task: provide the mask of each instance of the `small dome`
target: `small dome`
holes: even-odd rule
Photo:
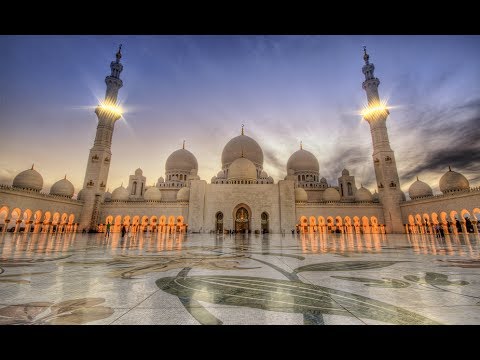
[[[373,193],[372,197],[372,201],[375,202],[379,202],[379,195],[375,189],[374,195]]]
[[[190,193],[190,188],[186,187],[184,187],[180,189],[177,194],[177,201],[189,201]]]
[[[225,174],[223,170],[219,171],[216,177],[219,179],[223,179],[225,178]]]
[[[413,182],[409,188],[408,192],[411,199],[419,198],[420,197],[433,196],[433,192],[431,187],[426,183],[422,181],[418,180],[418,177],[417,179],[414,183]]]
[[[335,188],[331,187],[325,190],[323,194],[323,200],[326,201],[339,201],[340,199],[340,195],[338,191]]]
[[[320,183],[327,184],[327,181],[325,177],[323,177],[320,179]]]
[[[74,187],[72,183],[68,180],[65,178],[60,180],[53,184],[50,190],[50,194],[53,195],[61,196],[65,197],[72,198],[74,193]]]
[[[112,195],[108,190],[107,192],[105,192],[103,197],[104,201],[111,201]]]
[[[142,169],[139,168],[135,170],[135,176],[142,176],[143,174],[143,173]]]
[[[347,169],[343,169],[342,174],[342,176],[349,176],[350,175],[348,170]]]
[[[466,190],[470,188],[468,180],[461,174],[457,172],[453,171],[449,168],[449,171],[444,174],[441,178],[439,182],[439,186],[442,193],[446,193],[454,191],[462,190]]]
[[[165,168],[166,172],[177,170],[182,171],[186,171],[191,172],[192,169],[198,169],[198,163],[196,157],[189,151],[185,149],[179,149],[175,151],[167,158]]]
[[[37,191],[41,190],[43,186],[43,177],[32,167],[32,168],[21,172],[14,178],[13,183],[13,187],[29,189]]]
[[[242,134],[238,136],[231,139],[225,146],[222,152],[222,168],[231,164],[237,159],[241,158],[243,153],[243,157],[253,162],[256,166],[263,167],[263,152],[261,148],[257,142],[253,139],[248,136]]]
[[[217,178],[218,177],[214,176],[211,178],[211,183],[212,183],[216,182]]]
[[[305,202],[308,200],[308,196],[306,191],[302,188],[297,187],[295,190],[295,200],[298,201]]]
[[[77,200],[82,200],[82,197],[83,189],[79,191],[77,195]]]
[[[160,201],[162,197],[162,194],[160,190],[156,187],[152,187],[154,186],[150,187],[145,191],[145,192],[143,196],[146,201]]]
[[[268,177],[268,175],[263,169],[260,174],[260,178],[263,179],[267,179]]]
[[[165,181],[163,177],[159,177],[157,181],[157,183],[164,183]]]
[[[228,176],[228,180],[232,179],[233,180],[256,180],[257,176],[256,168],[253,162],[246,158],[242,157],[233,161],[229,168]]]
[[[319,164],[317,159],[311,152],[301,149],[291,155],[287,162],[287,169],[292,169],[296,172],[301,171],[312,171],[318,173],[319,169]]]
[[[371,202],[373,199],[371,192],[367,189],[365,187],[361,186],[362,187],[358,189],[355,194],[355,201],[360,202]]]
[[[110,198],[114,201],[128,201],[129,197],[129,193],[127,189],[122,186],[121,186],[117,188],[112,192],[112,197]]]
[[[267,179],[268,181],[269,182],[273,184],[274,180],[273,182],[273,177],[269,176]]]

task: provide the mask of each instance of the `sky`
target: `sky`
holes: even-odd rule
[[[43,192],[48,192],[51,185],[66,174],[78,193],[82,186],[89,151],[93,144],[97,122],[94,108],[105,95],[105,76],[110,74],[110,62],[114,60],[118,45],[122,43],[123,85],[118,96],[126,113],[115,125],[112,148],[112,159],[107,186],[111,191],[122,184],[128,185],[128,176],[140,167],[150,186],[165,174],[165,160],[186,141],[186,148],[196,156],[199,166],[198,175],[208,182],[221,168],[221,153],[226,143],[241,132],[241,125],[245,124],[245,134],[256,140],[264,151],[264,170],[277,181],[285,177],[288,158],[303,143],[303,148],[313,153],[320,163],[320,177],[325,177],[330,185],[335,185],[344,167],[356,178],[357,188],[362,184],[373,192],[376,188],[373,166],[370,128],[358,113],[367,102],[362,86],[363,46],[367,46],[371,62],[375,64],[375,76],[380,79],[379,94],[391,107],[387,125],[392,149],[395,153],[402,191],[406,192],[417,176],[439,194],[438,181],[448,168],[463,173],[474,187],[480,185],[480,36],[361,36],[299,36],[242,36],[238,35],[194,36],[177,35],[149,36],[67,36],[0,36],[0,183],[11,185],[14,176],[34,164],[44,179]]]

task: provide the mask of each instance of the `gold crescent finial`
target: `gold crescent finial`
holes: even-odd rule
[[[121,52],[122,44],[120,44],[119,46],[118,53],[117,51],[116,56],[117,62],[121,59],[122,55]]]
[[[450,165],[449,167],[449,171],[452,171]],[[33,170],[33,165],[32,168]]]
[[[185,140],[183,140],[183,149],[185,149]]]
[[[66,173],[64,179],[66,180]]]
[[[300,141],[300,149],[303,149],[302,141]]]
[[[32,164],[31,170],[35,169],[34,168],[34,164]]]
[[[241,133],[241,135],[244,135],[244,124],[242,124]]]
[[[369,62],[369,55],[368,55],[366,50],[366,46],[363,46],[364,54],[365,55],[363,57],[365,62],[368,66]]]

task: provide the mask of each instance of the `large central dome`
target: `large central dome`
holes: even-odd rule
[[[231,139],[225,146],[222,153],[222,167],[228,166],[234,161],[242,157],[242,152],[244,158],[248,159],[253,162],[257,166],[263,168],[263,152],[261,148],[257,142],[253,139],[248,136],[242,134],[238,136]]]
[[[173,152],[166,160],[165,171],[172,171],[177,170],[190,172],[193,168],[198,170],[198,164],[197,160],[193,154],[189,151],[183,148]]]
[[[317,159],[311,152],[301,149],[291,155],[287,163],[287,170],[292,168],[295,172],[300,171],[308,171],[319,172],[319,164]]]

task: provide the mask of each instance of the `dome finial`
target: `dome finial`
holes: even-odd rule
[[[303,149],[302,142],[301,140],[300,143],[300,149]]]
[[[118,52],[116,54],[117,63],[119,62],[122,56],[121,52],[122,44],[120,44],[119,47]]]
[[[181,148],[185,149],[185,140],[183,140],[183,147]]]
[[[123,181],[121,184],[121,187],[123,187]]]
[[[449,167],[449,171],[452,171],[450,165]],[[33,165],[32,168],[33,170]]]
[[[66,173],[64,179],[66,180]]]
[[[361,189],[363,187],[363,183],[361,183]]]
[[[242,124],[241,129],[241,135],[244,135],[244,124]]]
[[[419,180],[418,175],[416,178],[418,182]]]
[[[366,46],[363,46],[364,54],[363,59],[364,57],[365,64],[368,65],[369,63],[369,55],[368,55],[366,50]]]
[[[34,170],[34,164],[32,164],[31,170]]]

